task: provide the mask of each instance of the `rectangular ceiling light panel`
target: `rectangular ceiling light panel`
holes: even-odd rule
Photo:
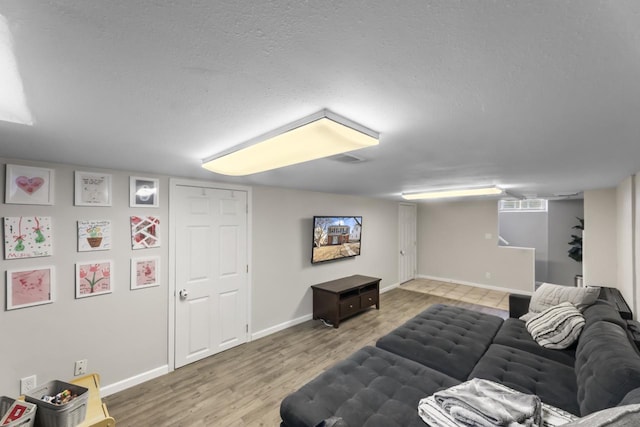
[[[487,187],[483,188],[477,188],[457,189],[433,191],[429,192],[402,194],[402,197],[407,200],[422,200],[446,198],[450,198],[474,196],[495,195],[502,194],[503,190],[497,187]]]
[[[252,140],[229,153],[219,155],[203,161],[203,167],[215,173],[234,176],[241,176],[253,174],[368,147],[378,145],[378,134],[372,131],[325,110],[258,138]]]
[[[10,122],[29,125],[33,125],[33,119],[27,105],[22,82],[13,48],[13,41],[6,18],[0,15],[0,121]]]

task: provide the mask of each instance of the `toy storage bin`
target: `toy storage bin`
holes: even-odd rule
[[[33,427],[34,425],[37,407],[33,406],[20,419],[6,424],[1,427]],[[15,400],[11,398],[4,396],[0,396],[0,420],[4,415],[8,411]]]
[[[57,380],[54,380],[32,390],[29,395],[25,396],[26,401],[36,404],[38,408],[36,412],[36,427],[74,427],[84,421],[87,409],[88,389],[77,385]],[[78,397],[65,404],[61,405],[57,405],[40,400],[42,396],[51,396],[57,394],[65,390],[69,390]]]

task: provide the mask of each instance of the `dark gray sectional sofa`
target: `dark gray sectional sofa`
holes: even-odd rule
[[[433,305],[387,335],[378,340],[375,347],[365,347],[323,373],[283,400],[280,410],[283,427],[313,427],[339,420],[336,425],[352,427],[425,427],[416,410],[419,400],[436,392],[475,377],[492,380],[526,393],[537,394],[543,402],[582,417],[607,407],[640,402],[640,354],[628,335],[625,322],[613,306],[601,299],[584,311],[586,323],[577,344],[566,350],[551,350],[539,346],[527,331],[524,321],[514,318],[507,319],[447,305]],[[522,307],[522,299],[512,305]],[[512,312],[512,316],[523,314]]]

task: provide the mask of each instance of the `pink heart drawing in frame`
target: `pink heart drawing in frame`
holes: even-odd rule
[[[41,188],[45,181],[43,178],[38,177],[34,177],[18,176],[15,180],[17,186],[26,193],[31,195]]]

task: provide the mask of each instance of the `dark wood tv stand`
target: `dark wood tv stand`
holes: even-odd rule
[[[322,319],[333,325],[334,328],[338,328],[341,320],[361,312],[374,305],[379,309],[379,288],[380,278],[369,277],[360,275],[355,275],[311,286],[313,291],[313,319]]]

